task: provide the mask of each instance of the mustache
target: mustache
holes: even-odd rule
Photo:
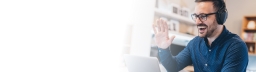
[[[204,26],[209,27],[205,24],[198,24],[197,27],[200,26]]]

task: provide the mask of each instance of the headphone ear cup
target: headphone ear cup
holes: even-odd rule
[[[218,23],[218,24],[223,25],[225,22],[227,18],[228,14],[226,10],[221,10],[223,11],[218,11],[216,15],[216,18],[218,19],[216,19]]]
[[[220,17],[219,12],[217,12],[215,16],[216,16],[217,23],[220,24],[221,22],[220,23],[220,19],[219,15]]]
[[[222,20],[223,24],[222,22],[223,25],[225,23],[228,16],[228,14],[227,10],[224,10],[223,17],[223,22]]]

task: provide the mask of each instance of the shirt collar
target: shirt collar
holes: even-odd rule
[[[227,40],[225,37],[230,33],[226,28],[225,26],[224,26],[222,31],[220,35],[212,42],[211,46],[213,46],[217,45],[221,43],[225,40]],[[204,40],[208,47],[208,40],[206,36],[204,39]]]

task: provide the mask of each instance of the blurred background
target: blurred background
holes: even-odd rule
[[[23,71],[30,72],[104,72],[102,71],[111,72],[128,72],[123,59],[123,54],[129,54],[150,57],[158,57],[157,48],[154,42],[154,35],[152,29],[152,24],[154,24],[156,19],[162,18],[168,21],[169,30],[169,34],[176,35],[176,37],[171,46],[173,55],[177,55],[183,48],[185,48],[188,42],[197,35],[197,30],[194,22],[190,16],[194,10],[195,4],[194,0],[89,0],[45,0],[41,1],[25,0],[20,1],[18,0],[10,0],[6,1],[0,1],[0,72],[19,72]],[[249,54],[249,63],[247,71],[256,71],[256,50],[255,46],[256,38],[256,24],[255,26],[256,18],[256,0],[225,0],[228,12],[228,18],[225,24],[228,30],[240,36],[244,40],[247,45]],[[193,71],[193,66],[189,66],[183,70],[186,71]]]

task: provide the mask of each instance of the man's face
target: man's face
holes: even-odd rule
[[[199,34],[199,37],[208,37],[212,36],[213,32],[216,30],[218,25],[216,20],[215,18],[215,14],[210,15],[206,16],[206,20],[204,19],[205,20],[198,18],[195,19]],[[211,13],[215,13],[216,12],[215,10],[212,2],[198,2],[196,5],[195,10],[195,14],[198,15],[203,15]]]

